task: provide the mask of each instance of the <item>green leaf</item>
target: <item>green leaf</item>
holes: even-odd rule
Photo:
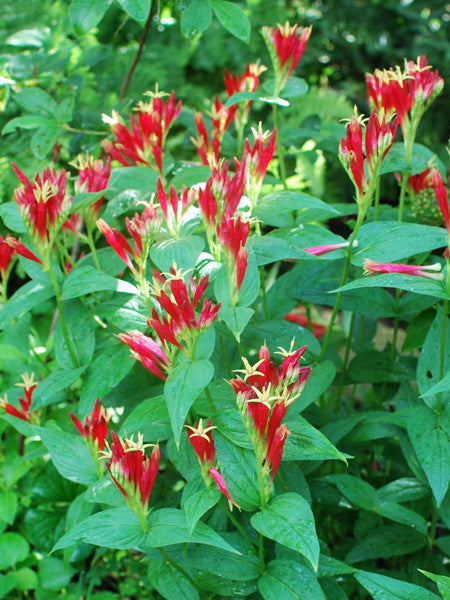
[[[73,576],[77,571],[69,565],[66,565],[64,561],[53,557],[44,557],[39,561],[39,565],[38,569],[40,582],[43,589],[58,591],[67,586]]]
[[[387,519],[412,527],[423,535],[427,535],[428,526],[427,521],[418,513],[393,502],[381,502],[377,512]]]
[[[140,192],[144,194],[144,199],[150,198],[151,194],[157,191],[157,186],[158,174],[151,168],[147,166],[138,167],[132,166],[130,167],[121,167],[112,169],[110,179],[108,184],[107,197],[112,198],[121,192],[132,190]],[[121,213],[116,213],[107,209],[103,217],[108,223],[110,218],[118,216]]]
[[[39,586],[39,582],[38,577],[35,571],[27,567],[24,567],[11,573],[15,580],[15,586],[18,590],[23,591],[36,590]]]
[[[412,158],[410,163],[407,162],[405,156],[405,144],[402,142],[397,142],[392,145],[380,169],[380,174],[400,172],[407,172],[411,175],[423,172],[429,165],[429,161],[432,159],[436,160],[435,154],[429,149],[421,144],[417,143],[413,144],[413,149]]]
[[[90,266],[83,266],[76,269],[71,270],[64,282],[62,289],[62,299],[66,300],[86,295],[94,292],[107,290],[121,292],[131,294],[138,294],[139,290],[132,284],[123,280],[117,279]]]
[[[363,539],[353,547],[346,557],[346,562],[353,563],[360,562],[365,560],[383,558],[383,559],[413,553],[427,545],[427,540],[426,536],[416,531],[410,527],[406,527],[402,525],[382,525],[373,530],[365,535]]]
[[[186,420],[189,411],[194,401],[212,379],[214,372],[214,367],[208,360],[204,359],[193,361],[181,355],[165,382],[164,392],[171,425],[176,445],[179,446],[180,439]]]
[[[244,280],[239,293],[238,306],[243,307],[249,307],[256,299],[259,293],[260,285],[260,277],[256,257],[252,251],[248,252],[248,262]],[[229,275],[227,267],[224,263],[221,268],[217,271],[214,283],[214,292],[217,299],[225,307],[232,306],[230,288]]]
[[[49,154],[56,142],[57,138],[61,131],[60,127],[56,125],[39,128],[33,136],[31,140],[31,147],[34,154],[38,159],[43,159]]]
[[[72,343],[72,347],[80,366],[86,366],[91,362],[95,348],[95,339],[94,322],[91,315],[87,311],[85,307],[78,299],[65,301],[63,307],[68,336]],[[61,326],[61,321],[59,320],[55,329],[55,334],[54,341],[56,358],[60,366],[64,369],[72,369],[78,367],[73,362],[64,337]]]
[[[149,546],[158,548],[160,547],[183,543],[195,543],[208,545],[218,547],[233,553],[239,554],[240,553],[229,544],[211,528],[200,521],[190,535],[185,514],[182,510],[167,508],[155,511],[149,516],[150,528],[146,541]]]
[[[445,247],[448,243],[447,231],[443,228],[419,224],[390,221],[377,221],[364,224],[361,228],[357,237],[359,244],[352,256],[352,263],[361,267],[366,257],[381,263],[393,262],[410,257],[422,252],[428,252],[437,248]]]
[[[369,483],[357,477],[346,474],[327,475],[324,479],[336,485],[339,490],[354,506],[371,511],[376,510],[378,502],[376,491]]]
[[[210,489],[202,489],[187,497],[184,501],[184,509],[186,517],[186,522],[189,535],[191,535],[199,519],[209,510],[217,504],[220,499],[221,494],[218,488],[212,488]]]
[[[253,309],[239,306],[232,307],[230,306],[221,306],[219,313],[219,317],[222,319],[233,334],[238,342],[240,341],[240,335],[244,330],[255,312]]]
[[[229,108],[229,107],[242,102],[252,100],[259,100],[261,95],[257,92],[246,92],[238,92],[234,94],[229,98],[225,104],[225,108]]]
[[[416,585],[395,579],[379,574],[362,571],[358,571],[354,576],[363,587],[372,595],[374,600],[438,600],[438,596],[427,590]]]
[[[71,214],[76,213],[81,210],[88,208],[105,195],[105,191],[99,191],[94,193],[83,192],[79,193],[74,196],[70,211]]]
[[[443,378],[443,379],[434,385],[421,395],[421,397],[425,397],[436,394],[450,391],[450,370]],[[420,356],[419,359],[420,361]]]
[[[298,218],[299,222],[304,223],[320,220],[325,220],[341,215],[338,211],[329,205],[319,199],[305,193],[289,191],[281,191],[272,193],[263,197],[258,200],[258,204],[255,210],[255,216],[266,224],[276,227],[287,227],[291,225],[290,214],[293,211],[299,211]],[[312,244],[307,243],[302,247],[307,247]]]
[[[2,131],[2,134],[5,135],[12,132],[17,128],[26,129],[38,129],[44,127],[54,127],[55,120],[48,117],[36,115],[25,115],[27,116],[18,117],[14,118],[7,122]]]
[[[366,349],[355,355],[349,366],[348,374],[352,380],[356,382],[369,383],[394,382],[399,383],[407,382],[414,380],[415,374],[414,370],[415,362],[408,357],[404,356],[397,362],[393,362],[389,352],[387,350],[382,352],[372,349]]]
[[[304,389],[301,394],[300,398],[295,401],[295,408],[297,412],[301,412],[319,398],[321,394],[325,392],[332,383],[336,373],[336,368],[332,362],[328,360],[327,360],[315,365],[310,374]]]
[[[297,97],[308,93],[309,87],[307,83],[304,79],[293,76],[291,76],[283,89],[280,94],[282,98],[290,98]]]
[[[184,238],[166,240],[153,246],[150,253],[151,258],[155,263],[161,272],[169,272],[170,267],[176,263],[177,267],[183,270],[193,269],[204,247],[204,240],[198,236],[188,236]]]
[[[30,549],[27,540],[16,532],[8,532],[0,534],[0,569],[3,570],[14,566],[28,557]]]
[[[87,502],[98,504],[107,504],[116,507],[123,507],[125,504],[125,499],[112,479],[104,477],[91,485],[84,494],[84,497]]]
[[[125,420],[120,429],[120,435],[128,437],[133,434],[142,433],[145,441],[151,443],[162,441],[169,439],[171,435],[171,430],[168,411],[164,396],[160,395],[140,402]]]
[[[259,590],[265,600],[327,600],[317,580],[317,576],[308,564],[304,564],[292,560],[276,559],[268,564],[267,570],[258,581]]]
[[[437,280],[420,276],[402,274],[398,273],[381,274],[368,276],[353,281],[333,291],[334,292],[352,290],[362,288],[366,288],[383,287],[399,289],[412,292],[418,294],[432,296],[436,298],[449,299],[442,281]]]
[[[72,26],[78,35],[89,31],[95,27],[101,20],[112,2],[112,0],[72,0],[69,10],[69,15]]]
[[[0,327],[4,326],[11,319],[31,310],[33,308],[44,301],[54,296],[54,292],[53,288],[45,287],[34,281],[30,281],[19,288],[9,300],[0,312]]]
[[[450,485],[450,445],[448,439],[448,433],[450,429],[450,417],[447,412],[437,413],[425,406],[417,408],[408,420],[408,435],[427,478],[438,506],[443,500]]]
[[[127,549],[144,545],[145,539],[145,535],[134,513],[127,507],[109,509],[92,515],[71,529],[64,535],[60,538],[53,548],[52,552],[75,544],[80,541],[108,548],[117,549]]]
[[[86,365],[77,369],[63,369],[53,372],[41,382],[39,384],[33,394],[32,410],[36,410],[42,406],[46,406],[60,399],[59,398],[58,393],[68,388],[79,379],[82,373],[86,370]]]
[[[26,228],[21,217],[18,205],[15,201],[11,202],[3,203],[0,206],[0,216],[7,228],[15,232],[20,233],[26,233]]]
[[[211,4],[215,14],[222,26],[226,29],[234,36],[243,41],[248,41],[250,37],[251,26],[247,16],[239,6],[225,0],[211,0]]]
[[[212,18],[212,9],[210,0],[197,0],[191,3],[181,14],[181,31],[183,35],[188,38],[192,38],[204,32],[210,25]]]
[[[446,317],[447,323],[445,330],[445,339],[442,341],[443,317],[442,307],[438,307],[437,314],[431,325],[422,348],[417,365],[417,382],[420,393],[424,399],[425,403],[431,408],[435,408],[438,402],[437,393],[441,393],[441,404],[444,406],[450,404],[450,392],[444,389],[446,384],[440,382],[441,374],[441,344],[444,343],[444,349],[450,348],[450,323],[448,317]],[[450,352],[444,351],[442,356],[443,362],[443,372],[447,375],[450,370]],[[438,386],[438,392],[432,392],[431,389]]]
[[[118,2],[123,9],[128,14],[137,21],[142,23],[145,22],[149,15],[151,7],[152,0],[118,0]]]
[[[316,532],[313,513],[307,501],[296,493],[286,493],[275,497],[264,510],[258,512],[251,517],[251,524],[261,534],[287,547],[297,551],[308,559],[316,572],[318,568],[319,556],[319,544]]]
[[[111,340],[108,350],[104,351],[95,358],[89,367],[84,378],[84,383],[81,395],[79,411],[81,419],[85,418],[91,411],[97,397],[101,398],[117,386],[129,372],[133,366],[135,362],[129,355],[129,348],[125,344]]]
[[[450,600],[450,577],[445,576],[443,575],[439,575],[433,574],[421,569],[418,570],[425,575],[430,579],[436,583],[441,594],[444,600]]]
[[[49,93],[42,89],[37,87],[26,87],[18,92],[15,98],[17,103],[28,112],[36,113],[38,115],[52,119],[53,118],[52,126],[54,126],[54,116],[58,109],[58,105],[54,99]],[[42,123],[42,128],[49,125],[46,119],[46,121]]]
[[[149,567],[148,576],[151,583],[156,589],[162,597],[168,600],[199,600],[200,596],[197,590],[183,574],[171,564],[161,557],[154,556],[149,562]]]
[[[72,97],[67,97],[62,100],[58,107],[58,110],[55,116],[58,123],[63,124],[68,123],[72,120],[73,116],[73,112],[75,103],[75,99],[73,95]]]
[[[240,447],[222,435],[219,431],[215,430],[214,437],[217,457],[220,465],[220,470],[226,482],[228,490],[232,499],[244,510],[249,511],[254,511],[259,505],[260,501],[256,462],[254,452]]]
[[[17,513],[18,507],[18,501],[16,492],[11,490],[2,492],[0,499],[0,520],[9,525],[12,525],[15,519]]]
[[[137,329],[143,332],[147,327],[147,321],[146,310],[140,298],[135,296],[122,296],[114,298],[96,307],[97,314],[102,318],[106,319],[120,330],[128,331]]]
[[[91,484],[97,480],[97,475],[94,460],[82,437],[78,434],[73,434],[60,430],[41,427],[35,427],[36,434],[39,436],[50,454],[53,463],[60,474],[71,481],[84,484]]]
[[[287,421],[286,424],[291,434],[287,438],[283,454],[283,459],[288,461],[303,460],[317,460],[338,459],[346,462],[345,458],[321,432],[316,429],[300,416],[298,416],[295,421]]]

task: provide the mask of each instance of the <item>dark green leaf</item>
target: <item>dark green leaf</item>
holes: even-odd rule
[[[50,590],[59,591],[68,584],[73,576],[77,571],[69,565],[66,565],[64,561],[53,557],[43,557],[39,562],[39,567],[38,569],[40,582],[43,589]]]
[[[34,281],[30,281],[19,288],[9,300],[0,312],[0,327],[4,327],[10,319],[30,310],[42,302],[54,296],[54,292],[53,288],[45,287]]]
[[[54,126],[43,127],[37,130],[31,140],[31,147],[34,154],[38,159],[43,159],[49,154],[53,147],[61,130],[59,126],[52,125]]]
[[[193,532],[189,533],[186,517],[183,511],[169,508],[165,508],[154,512],[149,516],[150,528],[146,541],[149,546],[158,548],[160,547],[183,543],[195,543],[208,545],[218,547],[233,553],[240,554],[237,551],[212,529],[200,521],[197,524]]]
[[[17,103],[24,108],[27,112],[31,112],[44,117],[53,118],[58,109],[58,105],[52,96],[44,90],[38,87],[25,87],[18,92],[15,98]],[[50,124],[46,121],[42,125],[43,128]],[[54,119],[51,125],[54,126]]]
[[[71,546],[80,541],[109,548],[118,549],[127,549],[143,545],[145,541],[145,535],[134,513],[127,507],[115,508],[100,512],[92,515],[71,529],[57,541],[53,549],[53,551]]]
[[[346,557],[346,562],[355,563],[370,559],[387,558],[413,553],[427,545],[427,537],[415,531],[410,527],[405,527],[401,525],[384,525],[378,527],[364,536],[363,540],[355,545]]]
[[[238,92],[234,94],[229,98],[225,104],[225,108],[229,108],[229,107],[242,102],[250,100],[257,100],[260,98],[260,94],[256,92],[250,92]]]
[[[70,213],[75,213],[79,211],[89,207],[101,198],[106,193],[103,191],[99,191],[94,193],[82,192],[75,195],[71,206]]]
[[[335,209],[321,200],[305,193],[289,191],[281,191],[264,196],[258,200],[258,204],[254,215],[268,225],[279,227],[284,227],[292,225],[289,214],[293,211],[299,211],[298,218],[299,222],[304,223],[320,220],[324,220],[338,216],[340,213]],[[304,247],[311,245],[306,243]],[[317,241],[316,245],[322,243]],[[333,235],[328,231],[329,236]]]
[[[242,9],[237,5],[225,0],[211,0],[211,4],[215,14],[222,26],[230,32],[234,36],[243,41],[249,41],[251,27],[248,18]]]
[[[372,349],[367,349],[356,355],[350,364],[348,373],[352,380],[356,382],[370,383],[393,382],[399,383],[412,381],[415,377],[414,367],[416,362],[409,357],[403,357],[397,362],[393,362],[389,352],[386,351],[382,352]]]
[[[72,0],[69,10],[69,14],[70,20],[75,31],[80,34],[81,33],[87,32],[94,28],[101,20],[111,4],[112,0]]]
[[[77,369],[59,370],[52,373],[41,382],[39,384],[33,394],[33,401],[32,406],[33,410],[49,404],[59,399],[58,392],[66,389],[78,380],[87,367],[84,366]]]
[[[287,493],[275,497],[264,510],[258,512],[251,517],[251,523],[254,528],[263,535],[281,544],[298,552],[309,560],[316,572],[318,568],[319,554],[319,544],[316,532],[313,513],[307,501],[296,493]]]
[[[240,334],[243,332],[251,318],[255,312],[253,309],[240,306],[230,307],[232,306],[222,306],[219,312],[219,316],[225,323],[236,338],[239,343],[240,339]]]
[[[300,398],[295,401],[295,409],[297,412],[301,412],[320,397],[321,394],[325,392],[334,380],[336,369],[334,365],[331,361],[326,360],[315,365],[310,374],[304,389],[301,394]]]
[[[369,511],[376,510],[378,502],[378,500],[375,489],[367,482],[357,477],[346,474],[340,474],[338,475],[329,475],[325,477],[326,480],[336,485],[341,493],[355,506]]]
[[[367,276],[353,281],[340,288],[333,290],[334,292],[341,291],[345,291],[363,288],[385,287],[399,289],[419,294],[432,296],[436,298],[449,299],[449,297],[442,282],[437,280],[414,275],[408,275],[397,273],[382,274]]]
[[[374,600],[438,600],[438,596],[427,590],[416,585],[395,579],[379,574],[362,571],[359,571],[354,575],[361,585],[372,594]]]
[[[184,238],[174,239],[167,240],[154,245],[151,250],[151,258],[162,272],[169,272],[170,267],[176,263],[177,267],[183,270],[193,269],[204,246],[204,240],[198,236],[189,236]]]
[[[141,401],[126,419],[122,425],[120,435],[128,437],[139,432],[143,435],[145,441],[152,443],[169,439],[171,435],[171,430],[166,402],[163,395]]]
[[[218,488],[213,488],[209,489],[202,489],[184,499],[184,508],[188,533],[191,534],[200,518],[210,509],[217,504],[220,498],[221,494]]]
[[[182,12],[181,19],[181,31],[184,36],[188,38],[192,38],[204,32],[210,25],[212,18],[212,10],[210,0],[198,0],[193,2]]]
[[[62,292],[62,299],[67,300],[73,298],[77,298],[94,292],[106,290],[134,294],[139,293],[137,288],[131,283],[118,279],[99,271],[93,267],[89,266],[84,266],[72,270],[67,277],[63,285]]]
[[[0,569],[3,570],[9,567],[13,567],[19,562],[23,561],[28,557],[30,548],[26,539],[17,533],[13,532],[8,532],[0,534]]]
[[[18,117],[14,118],[7,122],[5,126],[2,131],[2,134],[5,135],[12,132],[17,128],[26,129],[38,129],[44,127],[54,127],[54,120],[48,117],[37,115],[25,115],[27,116]]]
[[[164,559],[160,557],[152,557],[149,563],[149,567],[148,576],[151,583],[156,589],[162,597],[168,600],[179,600],[183,597],[183,600],[199,600],[199,594],[195,587],[190,582],[182,573]]]
[[[283,455],[283,459],[288,461],[301,460],[317,460],[338,459],[346,462],[344,457],[322,433],[309,424],[306,420],[299,416],[295,421],[287,421],[288,430],[292,433],[287,438]]]
[[[134,19],[139,22],[145,22],[149,15],[151,6],[152,0],[118,0],[119,3],[124,10]]]
[[[214,367],[208,360],[204,359],[193,361],[181,356],[166,380],[164,391],[167,406],[172,429],[177,447],[180,441],[181,433],[184,427],[189,410],[197,397],[209,383],[214,373]]]
[[[258,581],[258,586],[264,600],[327,600],[317,580],[317,576],[308,564],[304,564],[290,560],[276,559],[268,564],[267,570]]]

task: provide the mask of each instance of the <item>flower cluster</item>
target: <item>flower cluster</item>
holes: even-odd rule
[[[205,428],[201,418],[196,426],[186,425],[188,432],[188,438],[198,458],[201,468],[203,478],[207,487],[210,486],[212,478],[221,492],[225,495],[228,500],[231,509],[232,505],[237,506],[230,496],[224,478],[214,466],[215,460],[215,449],[212,431],[214,428],[209,418]]]
[[[8,234],[5,238],[0,235],[0,267],[1,285],[2,293],[5,297],[6,293],[6,286],[10,271],[12,267],[17,252],[13,246],[11,242],[14,238]]]
[[[168,94],[157,91],[145,93],[152,98],[149,102],[139,102],[136,108],[137,120],[133,114],[130,114],[131,130],[126,127],[121,121],[118,113],[114,110],[111,117],[103,114],[103,121],[110,125],[111,130],[115,137],[115,141],[104,140],[102,146],[112,157],[126,167],[140,163],[146,164],[151,167],[155,167],[163,177],[163,152],[165,139],[173,121],[177,119],[181,111],[181,101],[177,101],[173,90],[166,103],[162,98]],[[155,164],[149,161],[153,158]]]
[[[94,193],[102,191],[107,188],[111,173],[111,157],[107,158],[105,163],[100,159],[94,160],[92,156],[84,157],[79,155],[78,162],[79,176],[75,183],[75,189],[77,193],[85,192]],[[94,218],[97,218],[105,196],[101,196],[90,208]]]
[[[230,381],[237,398],[237,404],[253,444],[257,458],[263,466],[263,473],[266,479],[270,475],[270,480],[267,492],[269,496],[274,478],[280,464],[286,439],[290,432],[285,424],[281,424],[288,408],[300,395],[310,374],[310,367],[300,367],[299,360],[306,350],[306,345],[294,351],[281,351],[284,358],[278,370],[272,361],[267,346],[261,346],[259,353],[259,361],[252,366],[243,358],[245,369],[238,371],[244,373],[244,378],[238,376]]]
[[[110,417],[109,413],[101,406],[99,398],[96,399],[93,411],[85,418],[84,425],[71,411],[70,414],[71,418],[75,426],[84,439],[85,438],[95,453],[104,450],[108,431],[108,424]]]
[[[446,250],[445,255],[448,259],[450,256],[450,216],[448,196],[447,190],[445,186],[441,175],[437,169],[433,169],[432,174],[432,178],[433,186],[435,190],[436,196],[443,220],[447,230],[448,236],[448,246]]]
[[[46,258],[49,250],[68,215],[72,204],[72,196],[66,196],[67,172],[62,170],[58,172],[47,167],[43,170],[42,178],[38,173],[33,184],[28,178],[13,162],[12,167],[23,186],[14,190],[14,198],[19,207],[20,213],[28,232],[33,239],[41,254]]]
[[[191,139],[203,164],[212,168],[218,163],[222,140],[225,133],[232,121],[236,112],[236,106],[232,106],[228,108],[220,101],[217,95],[216,96],[209,115],[212,121],[212,126],[211,139],[206,128],[203,115],[199,112],[194,115],[195,123],[198,134],[196,138]]]
[[[157,183],[157,198],[166,223],[167,229],[173,237],[178,237],[181,223],[184,215],[195,199],[196,193],[194,189],[183,186],[179,197],[174,186],[170,186],[169,199],[160,177]]]
[[[291,26],[287,20],[284,26],[279,24],[276,28],[267,26],[262,28],[262,34],[267,46],[274,66],[276,77],[276,82],[275,95],[279,95],[285,86],[289,78],[306,50],[306,46],[312,31],[312,27],[306,27],[300,31],[297,24]]]
[[[182,351],[189,356],[193,356],[195,352],[195,345],[198,338],[215,320],[220,308],[221,304],[214,305],[205,297],[199,315],[195,313],[208,284],[208,276],[202,277],[197,285],[191,275],[189,279],[189,289],[184,280],[182,272],[171,266],[168,277],[156,272],[154,282],[152,294],[168,316],[159,314],[153,307],[152,316],[148,320],[148,324],[156,334],[161,344],[162,348],[150,338],[138,331],[119,334],[119,338],[131,348],[133,357],[141,361],[144,367],[163,380],[171,370],[177,349]]]
[[[159,468],[160,454],[159,446],[155,445],[149,459],[145,454],[144,449],[152,445],[143,443],[142,435],[138,434],[137,441],[133,441],[133,436],[129,439],[121,439],[113,430],[112,434],[112,445],[106,444],[107,450],[103,451],[103,457],[107,459],[106,466],[113,480],[125,498],[128,506],[137,516],[144,530],[148,529],[146,518],[148,514],[148,503]]]
[[[26,373],[22,375],[22,383],[15,384],[16,386],[25,388],[24,389],[25,398],[21,397],[19,400],[20,408],[17,408],[8,402],[6,394],[4,398],[0,398],[0,407],[4,409],[6,413],[10,415],[30,423],[38,424],[39,419],[37,411],[31,411],[32,399],[33,393],[38,384],[34,379],[34,372],[31,376]]]
[[[235,94],[241,92],[255,92],[259,86],[260,76],[268,68],[258,63],[248,63],[244,74],[229,73],[227,69],[224,70],[224,81],[227,94],[229,98]],[[247,102],[233,105],[235,122],[238,131],[241,131],[247,122],[248,114],[252,101],[248,100]]]
[[[343,165],[354,184],[356,191],[356,198],[358,205],[370,205],[375,183],[381,165],[395,138],[398,123],[396,119],[391,123],[373,109],[365,127],[365,138],[363,142],[363,121],[362,116],[358,115],[355,107],[355,114],[350,120],[346,128],[346,137],[341,138],[339,150],[339,157]]]

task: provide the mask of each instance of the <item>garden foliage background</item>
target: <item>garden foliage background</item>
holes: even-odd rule
[[[2,412],[0,472],[0,598],[59,598],[231,598],[363,600],[450,598],[450,579],[446,576],[450,554],[450,517],[449,382],[440,387],[439,408],[419,396],[438,383],[450,368],[449,339],[441,334],[448,309],[448,291],[425,290],[423,280],[397,284],[391,275],[383,297],[369,287],[344,297],[342,315],[323,350],[312,333],[326,325],[333,302],[327,292],[338,287],[345,253],[339,249],[338,261],[304,258],[304,247],[341,240],[326,232],[348,239],[355,224],[355,189],[338,159],[338,145],[355,106],[368,116],[365,74],[425,55],[447,84],[421,120],[415,158],[422,171],[432,156],[448,182],[449,83],[450,79],[449,3],[420,1],[342,0],[320,2],[250,0],[241,3],[203,0],[153,1],[151,25],[133,75],[126,80],[148,20],[150,2],[127,0],[19,1],[0,6],[0,236],[25,234],[13,197],[19,182],[10,165],[14,163],[32,180],[47,164],[77,177],[76,158],[79,154],[101,155],[100,140],[112,136],[101,114],[126,116],[148,90],[174,91],[184,105],[165,143],[164,173],[177,190],[206,180],[210,168],[202,166],[191,139],[197,136],[194,113],[210,111],[216,93],[225,101],[223,71],[242,73],[249,61],[272,65],[260,28],[286,22],[314,29],[295,75],[303,78],[310,88],[279,108],[288,190],[318,198],[330,207],[311,205],[310,218],[301,217],[301,203],[282,213],[285,201],[277,153],[265,179],[258,216],[265,236],[249,242],[252,281],[243,284],[250,302],[241,301],[238,325],[225,318],[215,321],[215,337],[196,359],[214,367],[212,408],[202,383],[187,384],[191,421],[216,416],[218,456],[231,494],[244,510],[219,509],[218,499],[194,497],[205,510],[194,515],[184,505],[199,490],[200,468],[185,433],[176,435],[164,405],[164,383],[133,360],[116,335],[129,329],[146,330],[145,306],[137,301],[126,306],[115,287],[89,286],[71,295],[70,333],[80,352],[74,363],[56,323],[54,297],[10,302],[28,282],[46,287],[46,271],[21,256],[10,275],[7,290],[9,301],[0,313],[0,390],[17,406],[19,377],[34,371],[41,389],[32,408],[40,408],[40,428]],[[183,510],[194,530],[197,520],[210,528],[191,532],[184,521],[183,535],[156,539],[150,514],[150,541],[137,536],[128,544],[106,535],[107,514],[97,537],[75,527],[93,514],[128,510],[110,483],[104,491],[85,473],[76,477],[78,457],[70,457],[75,430],[68,411],[85,420],[97,396],[114,413],[109,427],[128,435],[140,430],[149,443],[161,442],[161,469],[149,504],[156,510],[180,510],[172,519],[160,511],[160,521],[174,524]],[[255,364],[260,346],[288,348],[293,336],[296,346],[309,345],[305,363],[313,367],[310,381],[288,416],[292,439],[275,480],[275,497],[266,509],[254,474],[241,475],[250,447],[228,388],[223,383],[246,355]],[[422,264],[439,260],[446,269],[439,242],[445,232],[434,194],[421,204],[407,198],[405,223],[432,226],[437,242],[422,243],[411,234],[398,241],[388,226],[396,221],[399,187],[393,172],[405,170],[404,158],[397,152],[381,178],[380,240],[362,236],[362,249],[376,247],[386,263],[403,259]],[[115,162],[101,217],[126,233],[123,222],[156,192],[157,176],[143,165],[140,176]],[[245,135],[261,121],[264,129],[274,129],[271,103],[253,102]],[[97,231],[94,242],[104,257],[101,267],[115,278],[124,266]],[[165,273],[176,255],[189,268],[198,256],[163,251],[151,255],[155,265]],[[231,126],[223,138],[220,156],[233,160],[238,142]],[[71,249],[77,244],[87,256],[92,248],[65,231],[62,244]],[[279,526],[280,514],[299,522],[293,538]],[[289,242],[295,256],[262,241],[269,236]],[[301,303],[308,315],[290,323],[281,319]],[[274,508],[275,522],[264,521],[271,506],[278,506],[291,498],[291,508]],[[205,295],[221,300],[223,283],[216,282]],[[362,259],[351,268],[349,278],[361,279]],[[86,305],[97,320],[84,326]],[[206,542],[210,531],[220,532],[222,541]],[[392,331],[404,333],[397,346],[392,347]],[[243,553],[237,561],[229,545]],[[275,194],[275,208],[269,206],[269,194]],[[298,237],[303,224],[310,237]]]

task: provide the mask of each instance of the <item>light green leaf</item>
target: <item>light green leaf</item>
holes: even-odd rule
[[[62,299],[66,300],[86,295],[94,292],[107,290],[121,292],[131,294],[139,294],[139,290],[132,284],[123,280],[117,279],[90,266],[84,266],[72,270],[67,277],[63,285],[62,292]]]
[[[234,36],[243,41],[248,41],[250,36],[251,27],[247,16],[239,6],[225,0],[211,0],[211,4],[215,14],[222,26],[230,32]]]
[[[30,549],[27,540],[16,532],[8,532],[0,534],[0,569],[3,570],[14,566],[28,557]]]
[[[56,142],[57,138],[61,131],[60,127],[56,125],[51,126],[46,126],[38,129],[31,139],[31,147],[34,154],[38,159],[43,159],[49,154]]]
[[[136,408],[130,413],[123,423],[119,435],[128,437],[139,432],[143,435],[145,441],[151,443],[162,441],[169,439],[171,435],[171,430],[165,396],[161,395],[140,402]]]
[[[181,31],[184,36],[188,38],[192,38],[204,32],[210,25],[212,18],[212,9],[210,0],[196,0],[189,5],[182,13],[181,18]]]
[[[89,31],[95,27],[101,20],[112,2],[112,0],[72,0],[69,10],[69,18],[76,33],[81,34]]]
[[[166,240],[153,246],[150,253],[151,257],[161,272],[169,272],[170,267],[176,263],[177,267],[183,270],[193,269],[204,247],[204,240],[198,236],[188,236],[184,238]]]
[[[149,15],[151,7],[152,0],[117,0],[121,6],[132,18],[141,23],[145,22]]]
[[[327,600],[317,580],[317,576],[308,564],[284,559],[276,559],[268,564],[267,570],[258,581],[258,586],[264,600]]]
[[[189,535],[191,534],[200,518],[209,510],[218,503],[221,494],[218,488],[213,488],[209,489],[201,489],[189,496],[184,501],[184,509],[186,517],[186,522]]]
[[[362,571],[358,571],[354,576],[365,589],[372,595],[374,600],[438,600],[438,596],[427,590],[416,585],[395,579],[379,574]]]
[[[264,510],[258,512],[251,517],[251,524],[261,534],[287,547],[297,551],[308,559],[316,572],[318,568],[319,556],[319,544],[315,527],[314,517],[308,502],[302,497],[295,493],[286,493],[275,497]]]
[[[306,421],[303,417],[298,416],[295,421],[287,421],[286,424],[291,434],[287,438],[283,454],[283,459],[288,461],[303,460],[317,460],[338,459],[346,462],[345,458],[325,436]]]

